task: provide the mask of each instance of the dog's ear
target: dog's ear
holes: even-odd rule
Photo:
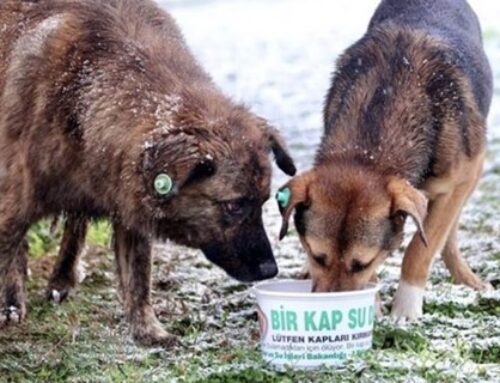
[[[285,173],[290,176],[294,176],[296,173],[296,168],[294,162],[289,153],[285,142],[278,130],[272,126],[268,126],[267,131],[269,136],[269,140],[270,146],[275,158],[275,160],[279,168]]]
[[[313,176],[311,172],[296,177],[279,189],[276,195],[276,199],[278,203],[279,209],[282,216],[282,224],[279,236],[280,240],[284,238],[288,231],[289,221],[292,213],[297,206],[301,204],[305,205],[309,204],[309,189],[310,185],[313,180]]]
[[[410,216],[416,224],[421,238],[424,244],[428,247],[428,242],[423,223],[426,217],[427,213],[428,199],[422,191],[416,189],[406,180],[396,177],[391,177],[387,185],[388,192],[392,199],[391,215],[403,214],[405,216]]]
[[[267,140],[268,146],[273,153],[276,163],[281,170],[285,173],[290,176],[294,176],[296,173],[296,168],[293,160],[290,155],[288,151],[287,146],[278,129],[270,125],[265,119],[258,117],[258,124],[261,129],[265,132],[265,136]]]
[[[217,167],[214,159],[210,154],[203,153],[195,136],[187,134],[169,134],[153,141],[146,142],[142,155],[142,169],[147,181],[156,192],[166,198],[175,196],[179,191],[183,187],[190,183],[209,177],[216,173]]]

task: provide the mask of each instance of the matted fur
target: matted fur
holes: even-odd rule
[[[85,236],[88,219],[106,217],[112,219],[115,235],[114,245],[126,311],[136,337],[146,343],[171,341],[154,316],[150,301],[151,241],[156,238],[169,238],[185,245],[201,248],[208,258],[242,281],[275,276],[277,269],[262,223],[261,206],[269,196],[271,169],[268,154],[272,150],[280,167],[290,175],[296,171],[277,131],[261,119],[223,95],[194,59],[173,19],[151,0],[41,0],[37,1],[3,0],[0,5],[0,107],[0,325],[21,319],[25,315],[24,280],[26,256],[24,236],[31,223],[43,217],[65,214],[67,219],[61,253],[49,287],[49,295],[64,297],[76,283],[75,269]],[[153,188],[155,176],[166,172],[174,181],[173,191],[166,196],[159,195]]]

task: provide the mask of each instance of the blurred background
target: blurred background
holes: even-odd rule
[[[175,17],[183,30],[188,43],[207,70],[226,93],[247,104],[258,113],[266,117],[282,130],[293,150],[293,154],[302,170],[310,164],[322,131],[322,111],[324,99],[337,56],[364,33],[379,0],[309,0],[159,0]],[[486,47],[496,78],[500,80],[500,1],[472,0],[469,2],[478,15],[482,24]],[[490,122],[490,137],[500,136],[500,82],[496,87]]]

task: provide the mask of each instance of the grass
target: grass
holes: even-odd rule
[[[207,262],[199,253],[170,245],[155,249],[159,256],[155,263],[155,307],[166,328],[181,338],[184,346],[175,350],[154,349],[137,347],[130,339],[115,288],[113,256],[109,248],[111,229],[106,221],[94,223],[89,230],[87,241],[90,248],[85,258],[89,266],[88,276],[77,292],[62,307],[46,302],[43,293],[62,233],[60,226],[51,231],[51,221],[42,221],[33,227],[29,235],[32,277],[28,284],[29,295],[28,318],[21,326],[0,331],[0,382],[270,382],[458,382],[499,381],[500,371],[494,367],[500,364],[499,294],[483,296],[471,291],[456,293],[439,263],[429,282],[430,293],[423,310],[427,314],[419,324],[399,328],[387,320],[379,321],[375,326],[373,351],[339,369],[325,369],[314,371],[275,371],[262,360],[259,352],[256,316],[246,286],[232,281]],[[472,203],[483,208],[478,212],[471,208],[466,212],[464,225],[474,238],[466,236],[466,253],[482,255],[470,259],[480,273],[485,273],[499,261],[496,243],[500,229],[495,222],[498,205],[492,196],[495,191],[491,184],[499,180],[500,174],[493,173],[483,185],[481,195]],[[283,258],[282,270],[301,263],[293,260],[300,256],[298,239],[293,235],[281,245],[277,245],[278,259]],[[399,270],[400,253],[396,261],[383,269],[384,285],[382,297],[386,306],[390,305]],[[438,287],[444,285],[447,292],[443,297]],[[462,301],[462,293],[470,299]],[[468,372],[461,373],[465,364]]]
[[[410,331],[406,329],[389,326],[380,325],[375,328],[374,337],[374,349],[387,350],[387,349],[396,350],[403,352],[408,352],[423,353],[428,349],[429,343],[424,335],[417,329]]]
[[[89,230],[87,241],[89,249],[85,257],[88,268],[86,280],[70,299],[61,306],[45,302],[44,291],[62,233],[61,227],[51,230],[51,221],[41,221],[29,233],[31,277],[27,285],[29,296],[27,320],[20,326],[0,331],[0,382],[185,382],[189,383],[222,382],[362,382],[500,382],[500,295],[498,291],[484,296],[468,289],[455,287],[440,261],[436,262],[428,286],[423,320],[410,326],[398,327],[386,319],[375,323],[374,349],[363,357],[351,361],[341,368],[322,369],[314,371],[276,371],[261,359],[258,343],[259,337],[253,299],[248,293],[248,287],[231,280],[196,252],[168,244],[156,247],[156,260],[154,264],[154,304],[159,317],[167,329],[181,338],[183,346],[173,350],[138,347],[130,338],[115,287],[114,258],[109,247],[111,232],[110,225],[105,221],[94,223]],[[500,184],[500,173],[492,172],[486,178],[464,213],[461,235],[464,251],[471,265],[483,278],[487,277],[498,287],[499,273],[500,226],[497,221],[500,212],[495,185]],[[282,243],[274,242],[283,277],[300,270],[302,255],[297,237],[293,234]],[[389,307],[400,273],[401,251],[382,268],[382,298],[385,307]],[[278,211],[268,211],[271,234],[279,231]]]
[[[88,251],[84,259],[88,266],[87,277],[79,289],[61,306],[46,302],[44,292],[62,235],[62,221],[55,228],[50,220],[43,220],[32,227],[28,234],[31,276],[27,285],[29,295],[28,316],[24,323],[17,327],[0,330],[0,383],[76,382],[107,383],[123,382],[250,383],[293,383],[298,382],[347,383],[398,382],[472,383],[500,381],[500,250],[500,200],[498,196],[500,181],[500,137],[492,137],[487,161],[494,165],[482,181],[480,188],[467,206],[461,224],[461,245],[472,266],[482,278],[488,278],[498,290],[488,295],[479,295],[473,291],[453,287],[451,278],[440,261],[436,261],[428,286],[423,320],[416,324],[399,327],[384,319],[376,323],[372,351],[340,368],[326,368],[313,371],[275,370],[260,357],[258,329],[253,299],[248,293],[248,286],[234,282],[205,260],[200,253],[171,245],[157,247],[154,268],[154,305],[160,319],[167,330],[181,338],[183,346],[172,350],[138,347],[130,338],[116,289],[114,258],[110,250],[111,228],[107,221],[92,223],[87,236]],[[303,259],[295,229],[291,227],[290,235],[279,244],[274,234],[279,231],[280,219],[277,209],[267,209],[266,217],[282,275],[288,278],[300,269]],[[381,269],[383,305],[389,307],[399,278],[401,251]],[[491,29],[484,32],[486,42],[498,41],[500,31]],[[309,145],[293,145],[294,152],[309,150]]]
[[[425,304],[425,311],[428,313],[432,313],[453,318],[466,318],[476,316],[496,316],[500,317],[500,306],[497,299],[491,299],[482,297],[476,304],[467,305],[463,305],[451,302],[443,303],[436,303],[434,302]]]
[[[481,364],[498,364],[500,361],[500,344],[496,344],[489,347],[472,347],[469,351],[469,355],[472,360],[476,363]]]
[[[29,253],[31,257],[38,258],[53,252],[57,247],[62,234],[62,230],[56,227],[56,223],[49,220],[43,220],[36,223],[30,230],[27,235],[29,246]]]
[[[55,252],[62,237],[63,231],[62,224],[57,220],[49,220],[45,219],[38,222],[32,226],[27,235],[29,246],[29,255],[34,258],[39,258],[43,256],[50,255]],[[92,246],[97,247],[105,247],[109,246],[111,239],[111,227],[108,221],[103,220],[92,223],[89,228],[87,235],[87,243]]]
[[[184,347],[174,350],[140,348],[130,340],[115,289],[113,257],[109,250],[110,228],[106,222],[95,223],[89,232],[90,249],[86,260],[91,266],[88,277],[75,295],[61,306],[45,302],[43,291],[57,247],[58,230],[50,234],[48,221],[34,227],[32,238],[48,252],[44,255],[32,254],[31,265],[33,276],[27,285],[30,295],[28,320],[19,327],[0,332],[0,382],[9,382],[253,382],[406,382],[411,381],[434,382],[458,382],[496,381],[500,376],[491,366],[500,363],[499,330],[495,328],[499,315],[498,295],[480,297],[473,303],[462,305],[450,300],[426,302],[425,309],[427,315],[422,323],[403,328],[395,326],[386,320],[377,323],[374,334],[374,349],[363,358],[354,360],[341,369],[326,369],[314,371],[275,371],[260,358],[256,318],[246,287],[227,278],[207,263],[197,252],[175,247],[170,248],[170,256],[167,260],[161,255],[155,263],[155,304],[160,317],[169,331],[181,337]],[[387,269],[383,272],[389,280],[394,277],[392,271]],[[467,375],[459,372],[465,363],[468,367]],[[158,248],[158,253],[163,254],[166,249]],[[472,329],[472,340],[467,339]],[[498,254],[492,251],[492,258]]]

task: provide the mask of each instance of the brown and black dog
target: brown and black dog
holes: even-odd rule
[[[434,255],[442,251],[443,258],[455,281],[479,290],[491,288],[473,273],[463,258],[457,243],[458,222],[463,205],[475,188],[481,175],[486,143],[486,119],[492,95],[492,77],[488,61],[483,51],[480,27],[476,16],[465,0],[383,0],[379,6],[364,37],[348,49],[339,59],[327,99],[324,114],[325,132],[313,169],[291,180],[278,194],[283,218],[282,236],[286,233],[289,218],[295,209],[295,223],[303,245],[309,256],[309,271],[312,278],[314,291],[333,291],[359,289],[375,277],[376,270],[391,252],[400,246],[403,238],[403,227],[407,216],[414,221],[418,230],[405,253],[400,283],[392,308],[393,315],[399,319],[415,319],[421,315],[424,289]]]
[[[245,282],[276,276],[277,268],[262,222],[262,205],[270,193],[271,165],[268,156],[272,150],[281,169],[293,176],[295,168],[278,133],[263,120],[224,96],[194,59],[173,19],[151,0],[1,0],[0,8],[0,326],[18,322],[25,316],[26,232],[32,223],[43,217],[65,214],[67,219],[58,262],[48,289],[50,298],[64,298],[76,282],[75,270],[89,219],[104,217],[112,219],[119,278],[126,314],[135,338],[147,344],[158,343],[170,344],[173,339],[162,327],[154,313],[150,298],[151,248],[152,240],[169,238],[181,244],[202,249],[206,256],[232,276]]]

